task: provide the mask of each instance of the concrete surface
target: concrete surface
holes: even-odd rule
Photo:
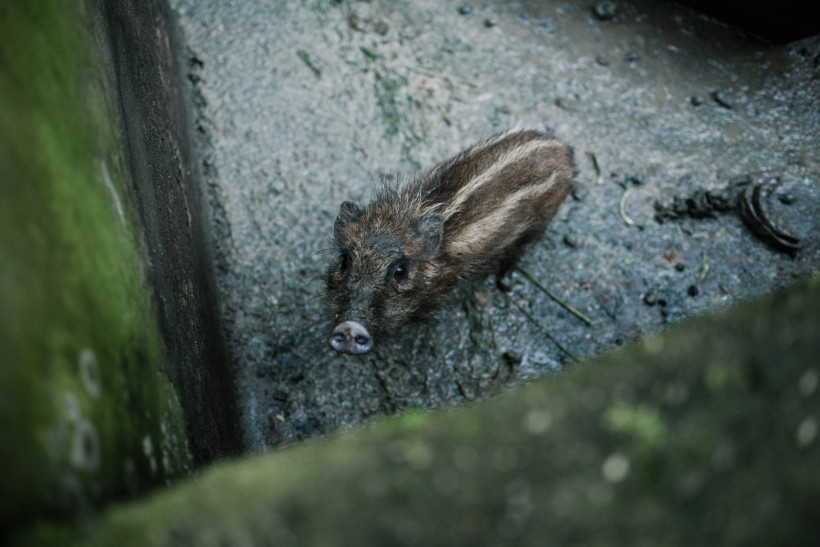
[[[814,545],[820,529],[815,513],[820,497],[819,375],[816,356],[820,348],[820,277],[809,283],[747,305],[697,319],[565,373],[538,381],[468,409],[408,413],[359,431],[224,463],[155,495],[113,507],[77,527],[48,522],[17,536],[11,545],[181,546],[188,545],[382,546],[386,545],[463,546],[515,545],[678,546],[705,545],[737,546]]]
[[[816,38],[781,46],[769,45],[671,2],[612,2],[597,14],[591,4],[560,1],[527,2],[367,1],[258,2],[234,0],[171,0],[182,28],[189,74],[199,106],[197,120],[213,224],[221,308],[241,406],[241,427],[246,445],[255,449],[274,446],[409,407],[431,407],[483,397],[665,327],[668,323],[790,284],[818,266],[818,138],[820,131],[818,60],[820,42]],[[330,321],[321,306],[322,271],[332,258],[332,225],[341,200],[368,201],[378,180],[409,176],[498,131],[519,125],[550,128],[575,148],[579,172],[575,189],[540,242],[527,253],[520,265],[533,279],[592,319],[589,326],[563,309],[521,273],[514,274],[508,296],[480,281],[456,293],[431,324],[416,326],[364,357],[336,356],[324,343]],[[777,228],[804,239],[797,253],[779,252],[753,234],[735,211],[688,211],[686,199],[724,191],[738,180],[754,183],[780,182],[764,205]],[[682,217],[661,223],[655,220],[655,204],[671,205],[677,196]]]

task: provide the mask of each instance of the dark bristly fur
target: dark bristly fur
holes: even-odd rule
[[[514,130],[491,137],[433,168],[419,178],[396,186],[386,185],[364,210],[350,202],[343,202],[333,230],[338,251],[337,259],[328,267],[326,301],[336,326],[329,342],[338,352],[365,353],[372,345],[372,340],[397,332],[407,322],[421,319],[438,306],[460,278],[496,272],[498,279],[512,267],[526,244],[540,237],[569,189],[574,172],[572,150],[550,135],[532,130]],[[350,346],[354,337],[362,344]]]

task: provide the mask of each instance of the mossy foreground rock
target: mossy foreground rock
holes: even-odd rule
[[[815,278],[801,288],[711,317],[700,318],[593,363],[582,365],[471,408],[388,419],[370,428],[215,467],[196,478],[140,501],[118,506],[79,526],[45,524],[18,538],[18,545],[74,542],[96,545],[496,545],[809,545],[820,536],[817,508],[820,504],[819,373],[820,285]]]

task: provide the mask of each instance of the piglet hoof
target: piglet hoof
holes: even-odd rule
[[[373,345],[372,338],[366,328],[358,322],[352,321],[344,321],[336,326],[333,330],[328,340],[331,347],[338,352],[352,354],[361,354],[369,352]]]
[[[509,293],[512,289],[512,284],[507,282],[500,276],[496,276],[495,284],[497,289],[504,293]]]

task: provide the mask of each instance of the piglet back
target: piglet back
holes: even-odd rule
[[[495,136],[468,149],[432,169],[418,181],[420,193],[436,204],[444,220],[444,240],[442,251],[452,263],[459,277],[498,269],[502,262],[508,262],[516,257],[522,246],[540,236],[568,192],[575,172],[572,149],[551,135],[533,130],[513,130]]]

